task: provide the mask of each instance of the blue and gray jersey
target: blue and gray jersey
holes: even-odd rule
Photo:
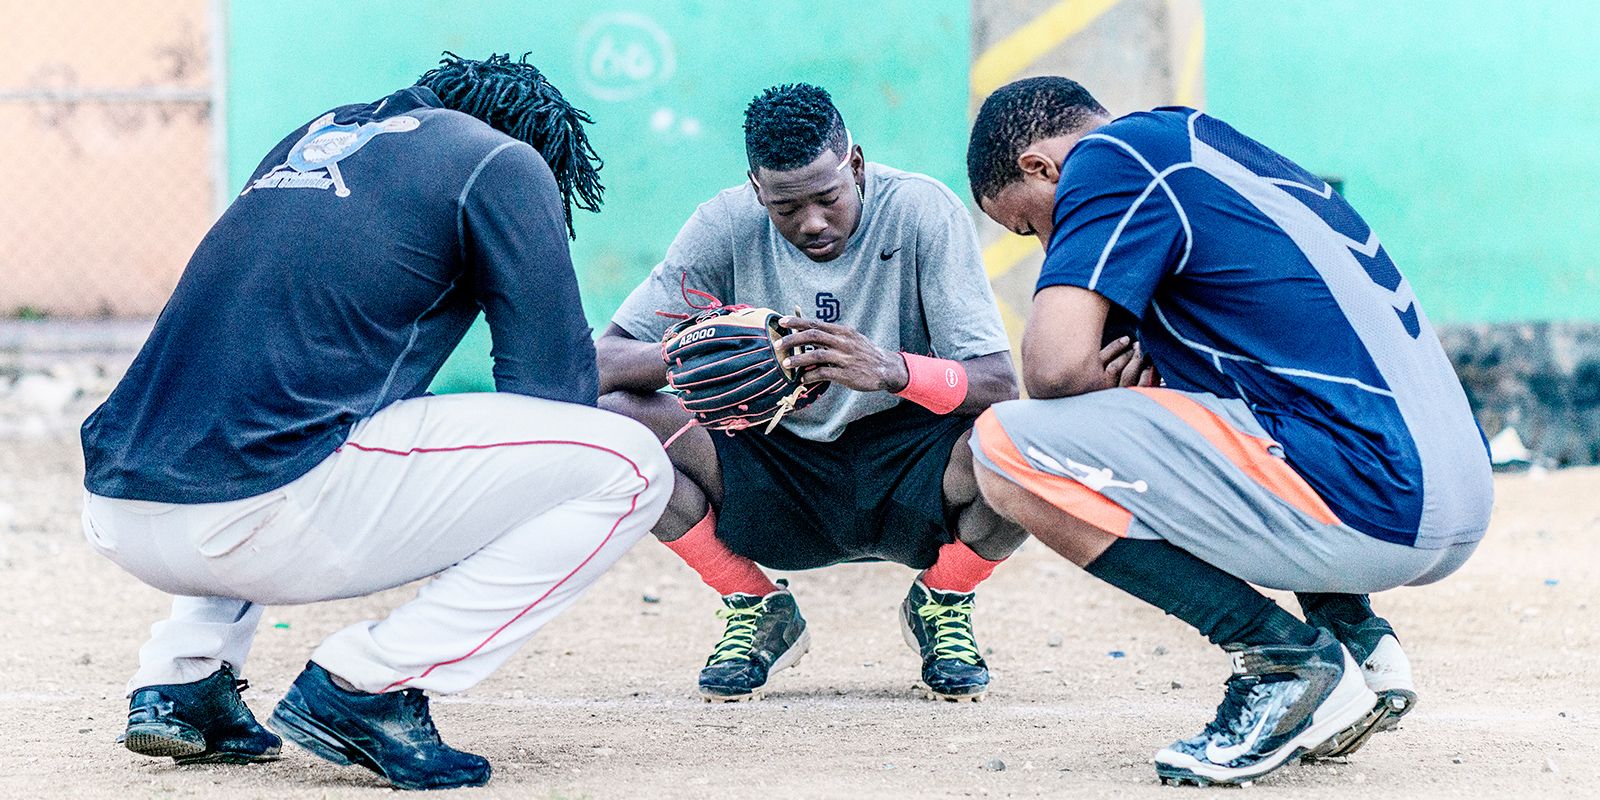
[[[1368,225],[1329,184],[1226,124],[1190,108],[1164,108],[1122,117],[1082,138],[1065,159],[1057,193],[1054,232],[1038,286],[1069,285],[1092,289],[1140,318],[1141,339],[1171,388],[1242,399],[1295,468],[1347,525],[1382,540],[1434,549],[1482,537],[1493,495],[1487,450],[1462,388],[1414,293]]]

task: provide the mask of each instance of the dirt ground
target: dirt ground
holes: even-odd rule
[[[1207,722],[1220,698],[1226,660],[1186,627],[1084,575],[1033,542],[1002,568],[981,592],[977,625],[994,671],[993,692],[981,704],[934,704],[911,692],[918,662],[901,641],[893,615],[912,573],[894,565],[855,565],[789,576],[814,632],[814,647],[801,666],[776,678],[771,696],[759,703],[707,706],[693,693],[694,674],[719,631],[714,598],[666,549],[646,541],[489,681],[464,695],[435,700],[435,716],[447,740],[493,761],[495,780],[477,796],[547,798],[1164,796],[1201,790],[1159,787],[1148,759],[1157,748]],[[1290,767],[1244,791],[1275,797],[1594,796],[1590,768],[1600,757],[1600,681],[1591,662],[1600,646],[1600,469],[1500,477],[1495,526],[1466,569],[1439,585],[1382,594],[1375,605],[1398,625],[1418,672],[1422,703],[1400,731],[1381,736],[1346,764]],[[81,465],[70,417],[88,410],[79,400],[56,425],[0,427],[0,710],[0,795],[11,797],[362,798],[389,791],[364,770],[331,766],[289,746],[274,765],[185,767],[132,754],[112,743],[124,723],[123,685],[147,626],[165,613],[164,598],[93,554],[78,533]],[[247,673],[253,685],[245,696],[259,716],[268,713],[319,638],[357,618],[374,617],[410,595],[403,588],[364,600],[270,609]]]

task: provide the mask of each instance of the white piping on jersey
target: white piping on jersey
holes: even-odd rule
[[[454,290],[459,280],[459,276],[451,282],[429,307],[413,321],[407,343],[395,360],[371,408],[365,416],[372,416],[379,411],[384,400],[400,367],[414,347],[420,332],[420,321],[433,313]]]
[[[1344,241],[1350,249],[1368,258],[1375,257],[1381,244],[1377,236],[1376,231],[1369,228],[1369,236],[1365,242],[1359,242],[1343,234],[1336,230],[1332,230],[1330,225],[1330,232]],[[1323,199],[1331,199],[1333,192],[1332,184],[1323,182],[1323,188],[1319,190],[1295,180],[1269,177],[1263,177],[1264,182],[1278,186],[1299,188]]]
[[[1300,369],[1270,365],[1252,357],[1222,351],[1181,335],[1174,328],[1157,302],[1152,299],[1151,306],[1163,327],[1177,340],[1194,350],[1205,353],[1211,356],[1214,366],[1222,373],[1221,360],[1225,359],[1254,364],[1276,374],[1300,377],[1353,386],[1367,392],[1391,398],[1395,396],[1392,391],[1367,384],[1357,379]]]
[[[432,304],[413,321],[407,343],[395,360],[367,416],[377,413],[394,380],[399,368],[412,350],[420,333],[420,321],[436,310],[455,288],[459,280],[459,276],[452,281]],[[504,150],[520,142],[508,141],[499,145],[483,157],[470,174],[457,198],[457,213],[458,253],[464,261],[464,205],[469,194],[479,176],[488,163]]]
[[[1152,176],[1152,180],[1129,210],[1124,215],[1104,249],[1089,282],[1088,289],[1095,290],[1099,277],[1112,249],[1116,243],[1127,223],[1143,201],[1157,185],[1161,187],[1178,215],[1185,234],[1185,250],[1173,274],[1181,274],[1188,261],[1193,248],[1193,235],[1187,215],[1174,191],[1166,181],[1166,176],[1181,169],[1196,166],[1193,161],[1179,162],[1159,171],[1135,148],[1123,140],[1102,133],[1093,133],[1082,137],[1083,140],[1098,139],[1110,142],[1124,149],[1138,161]]]
[[[1369,228],[1369,234],[1365,242],[1359,242],[1330,227],[1328,232],[1337,237],[1352,251],[1368,258],[1374,258],[1382,245],[1375,231]],[[1416,302],[1415,292],[1411,290],[1410,283],[1403,278],[1394,290],[1388,290],[1392,296],[1390,304],[1398,312],[1403,313]],[[1282,187],[1291,187],[1304,190],[1323,199],[1331,199],[1333,192],[1332,185],[1324,181],[1323,190],[1317,190],[1303,183],[1289,179],[1263,177],[1264,182]]]
[[[1202,169],[1241,195],[1298,247],[1322,281],[1383,380],[1393,389],[1392,397],[1421,469],[1422,498],[1415,547],[1431,549],[1479,539],[1489,515],[1493,488],[1487,457],[1463,390],[1430,323],[1417,308],[1418,336],[1402,329],[1391,311],[1376,303],[1387,291],[1373,281],[1346,243],[1327,235],[1330,225],[1281,186],[1272,185],[1248,167],[1202,141],[1191,140],[1191,157]],[[1400,291],[1411,292],[1408,282],[1402,282]]]
[[[1319,196],[1323,199],[1331,199],[1333,192],[1332,185],[1326,182],[1323,183],[1323,188],[1319,190],[1297,181],[1290,179],[1286,179],[1270,177],[1265,177],[1262,179],[1269,183],[1281,186],[1289,186],[1303,189],[1312,194]]]
[[[457,214],[458,252],[464,260],[465,256],[464,245],[465,241],[464,230],[464,206],[470,192],[481,173],[490,162],[501,152],[521,142],[515,141],[508,141],[499,145],[486,154],[475,167],[464,184],[457,198]]]

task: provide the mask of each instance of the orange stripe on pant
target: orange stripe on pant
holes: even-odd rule
[[[982,413],[975,423],[975,434],[985,455],[1011,479],[1025,489],[1072,516],[1119,537],[1126,536],[1132,517],[1131,512],[1074,479],[1041,471],[1031,465],[1017,448],[991,408]]]
[[[1284,460],[1268,451],[1278,443],[1241,432],[1199,403],[1179,392],[1157,388],[1132,387],[1132,391],[1139,392],[1165,408],[1198,432],[1214,447],[1266,490],[1325,525],[1339,523],[1338,518],[1310,485]]]

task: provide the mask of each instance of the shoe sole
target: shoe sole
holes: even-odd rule
[[[933,701],[941,701],[953,703],[977,703],[983,701],[987,693],[987,687],[983,687],[979,691],[963,694],[953,694],[941,692],[933,689],[924,682],[918,681],[914,688],[920,692],[925,699]]]
[[[266,722],[267,726],[283,737],[319,757],[342,766],[356,765],[368,769],[388,781],[395,788],[407,790],[441,790],[486,785],[491,777],[486,774],[482,780],[436,785],[412,784],[396,780],[387,774],[363,751],[349,744],[333,731],[299,710],[280,702]]]
[[[281,758],[281,748],[274,749],[256,754],[224,751],[206,752],[193,756],[175,757],[175,761],[179,766],[214,764],[225,764],[238,765],[275,762]]]
[[[269,717],[265,725],[286,740],[323,759],[341,766],[357,765],[368,769],[388,779],[387,775],[363,752],[351,745],[325,726],[294,708],[280,702]]]
[[[804,655],[808,652],[811,640],[810,628],[803,629],[799,638],[782,654],[774,662],[768,673],[768,682],[779,672],[798,665]],[[700,687],[701,698],[707,703],[728,703],[753,702],[761,699],[765,696],[767,684],[764,684],[747,693],[734,695],[717,694]]]
[[[958,694],[942,692],[934,689],[925,682],[919,680],[913,687],[927,700],[957,703],[969,702],[973,703],[981,702],[988,690],[987,685],[975,687],[975,691]],[[897,616],[904,641],[912,651],[921,657],[921,650],[903,609]]]
[[[1348,757],[1360,749],[1377,733],[1393,730],[1398,726],[1400,720],[1416,706],[1417,694],[1404,690],[1389,690],[1378,693],[1378,701],[1363,719],[1336,735],[1321,747],[1303,756],[1302,760],[1308,763],[1322,760]]]
[[[205,752],[206,746],[203,741],[197,742],[192,740],[172,736],[156,730],[147,730],[133,725],[127,731],[122,742],[127,749],[138,754],[153,757],[171,757],[176,758],[200,755]]]
[[[1218,768],[1219,772],[1210,774],[1185,767],[1157,762],[1155,766],[1158,777],[1163,785],[1248,785],[1307,754],[1321,749],[1329,740],[1355,727],[1370,714],[1377,698],[1362,680],[1359,666],[1346,654],[1346,678],[1354,678],[1355,684],[1351,696],[1339,708],[1328,711],[1321,721],[1313,724],[1281,746],[1274,755],[1250,767],[1248,772]]]

